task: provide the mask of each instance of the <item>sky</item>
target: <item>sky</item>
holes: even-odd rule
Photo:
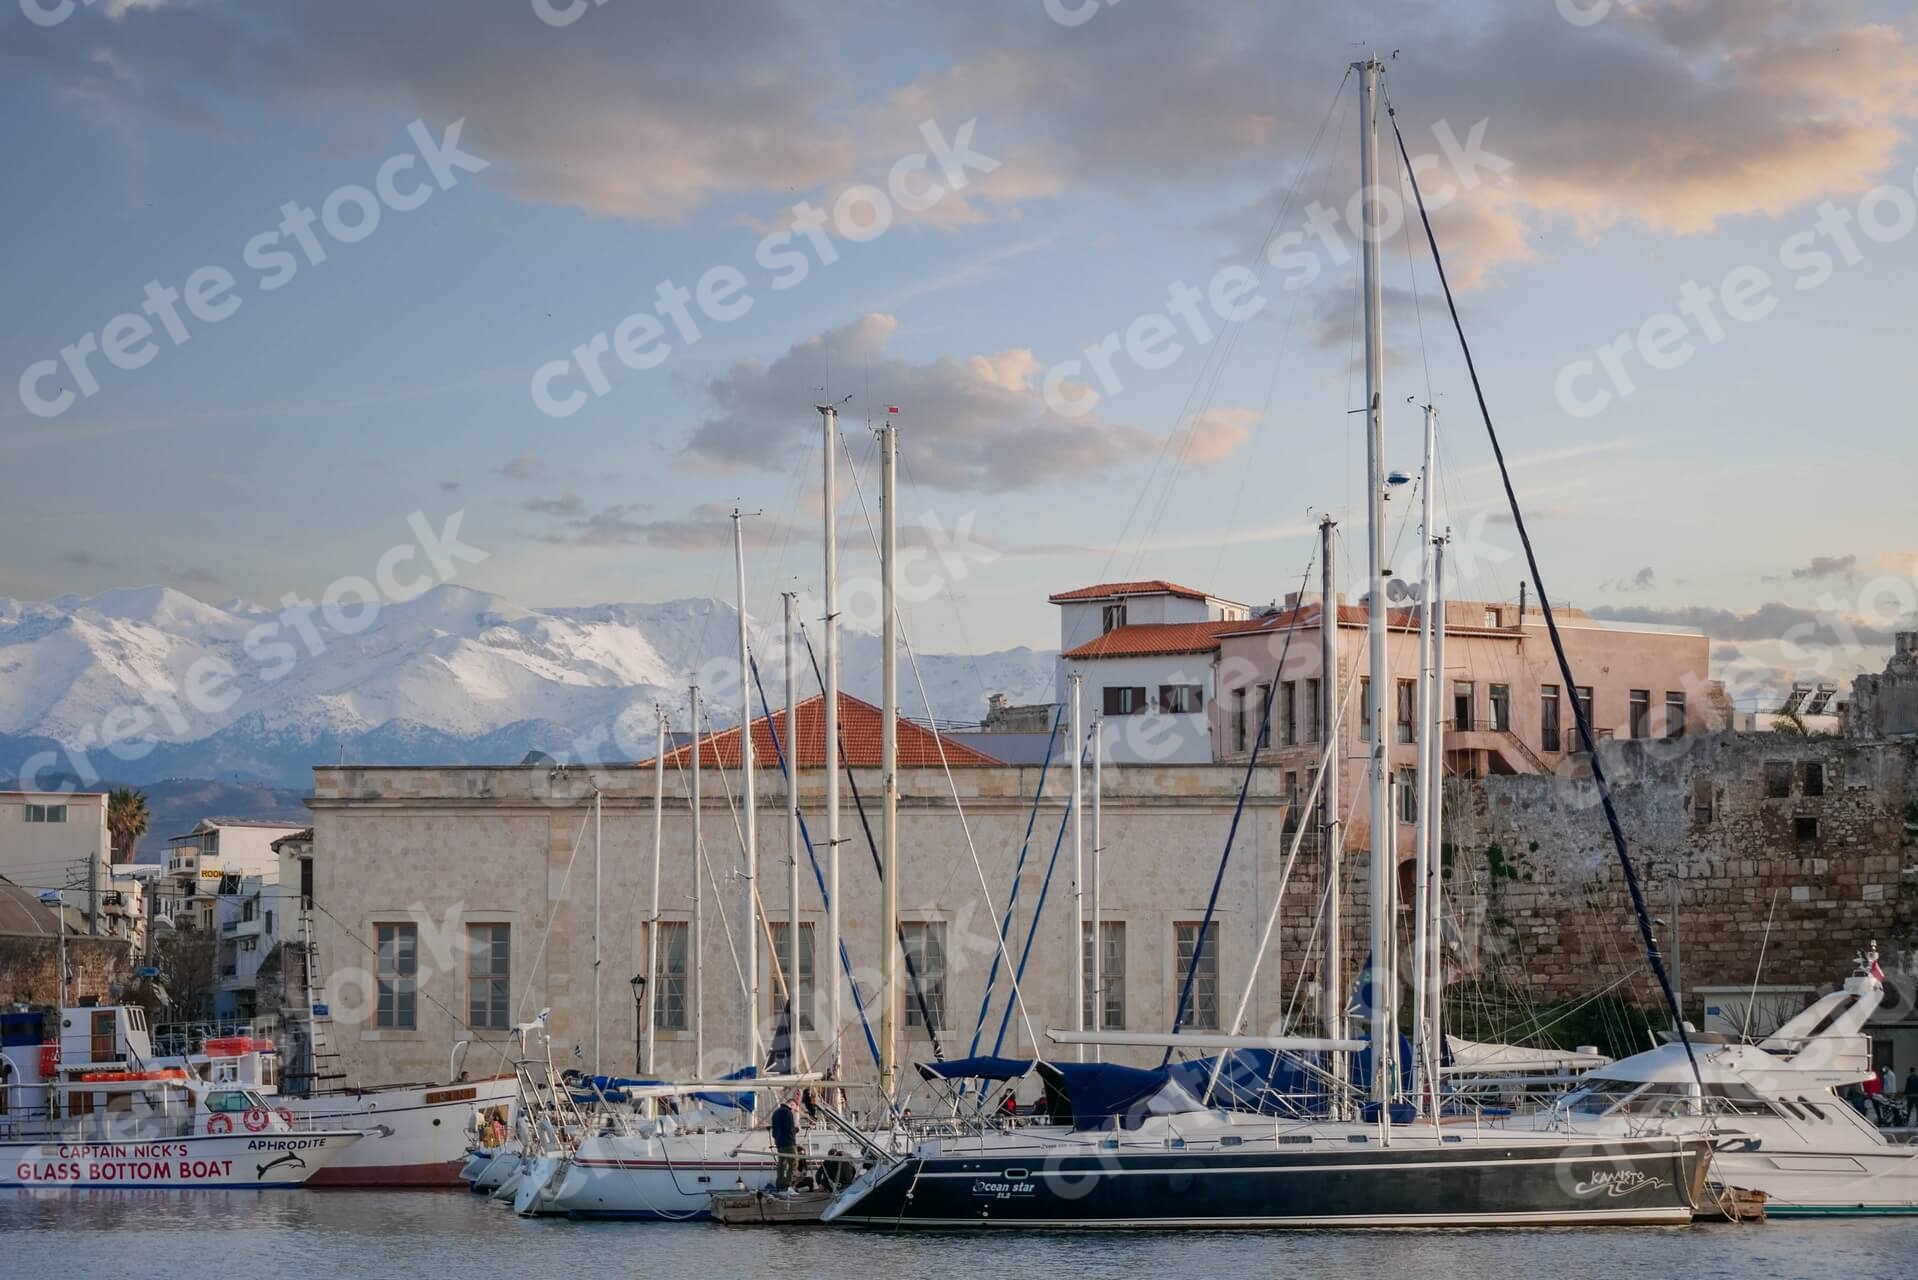
[[[1360,187],[1356,59],[1374,51],[1420,180],[1551,598],[1620,619],[1705,626],[1719,659],[1811,672],[1800,626],[1855,631],[1828,670],[1878,669],[1887,635],[1916,592],[1918,449],[1911,427],[1918,18],[1907,5],[1732,0],[1586,0],[1278,6],[1256,0],[982,0],[964,5],[573,0],[8,0],[0,10],[0,130],[9,164],[0,345],[0,595],[31,599],[158,582],[212,602],[317,594],[410,539],[413,512],[487,553],[457,580],[532,607],[732,594],[731,510],[748,512],[749,608],[771,619],[781,590],[819,590],[821,402],[840,404],[845,570],[870,573],[876,420],[899,424],[902,541],[930,552],[908,609],[919,648],[949,653],[1057,643],[1049,592],[1115,578],[1170,578],[1258,605],[1311,577],[1318,516],[1340,519],[1347,568],[1361,564],[1365,450],[1357,246],[1341,213]],[[1438,516],[1462,543],[1463,594],[1511,600],[1524,573],[1477,404],[1416,219],[1383,242],[1386,466],[1419,471],[1425,403],[1438,409]],[[1415,485],[1388,503],[1394,561],[1415,556]],[[149,281],[183,294],[174,335],[145,307]],[[1379,186],[1409,193],[1388,135]],[[678,287],[685,326],[659,300]]]

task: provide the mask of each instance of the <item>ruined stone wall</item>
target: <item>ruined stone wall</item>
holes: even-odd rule
[[[60,1002],[59,939],[47,937],[0,936],[0,1005],[58,1006]],[[111,1005],[131,979],[131,944],[125,939],[71,936],[65,940],[69,978],[66,994],[67,1003],[94,1002]]]

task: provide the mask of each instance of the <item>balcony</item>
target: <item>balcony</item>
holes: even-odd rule
[[[248,919],[228,919],[221,924],[221,933],[223,938],[238,938],[261,935],[263,921],[259,916]]]

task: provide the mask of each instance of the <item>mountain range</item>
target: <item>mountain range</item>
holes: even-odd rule
[[[331,621],[319,611],[300,617],[239,601],[216,606],[166,587],[125,588],[32,603],[0,597],[0,770],[17,779],[34,766],[84,777],[73,748],[100,777],[134,784],[167,778],[197,778],[307,789],[315,763],[517,763],[535,749],[561,758],[636,759],[651,756],[656,704],[684,731],[687,686],[702,685],[712,727],[737,722],[737,612],[712,598],[533,610],[463,586],[439,585],[405,602],[384,604],[365,621],[350,602]],[[922,700],[910,666],[900,665],[901,710],[906,715],[977,721],[989,693],[1005,693],[1013,703],[1051,701],[1056,654],[1018,647],[980,655],[919,655],[931,709]],[[841,632],[845,690],[877,702],[881,643],[875,634]],[[777,629],[747,618],[767,699],[782,704]],[[800,652],[801,698],[816,692],[807,655]]]

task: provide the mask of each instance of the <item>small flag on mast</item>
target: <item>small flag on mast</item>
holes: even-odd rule
[[[896,405],[889,405],[886,412],[890,415],[896,415],[900,413],[900,407]]]

